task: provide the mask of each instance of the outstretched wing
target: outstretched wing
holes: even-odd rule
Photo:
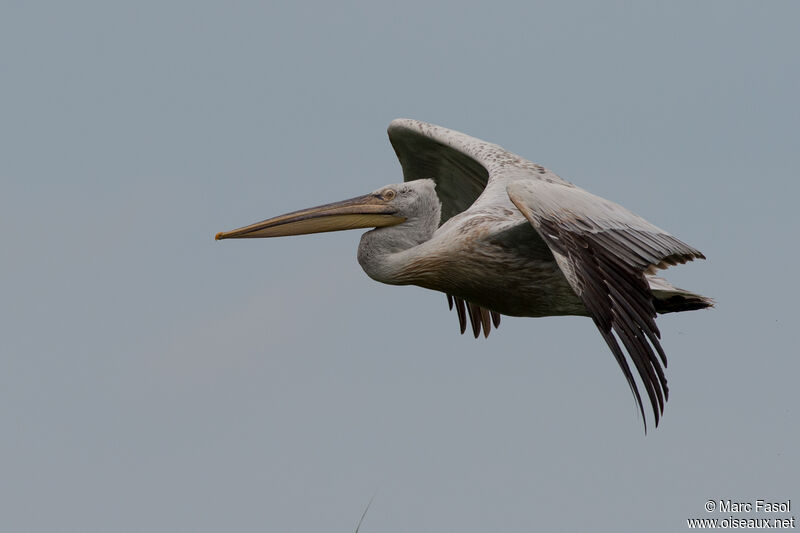
[[[653,296],[644,273],[660,268],[704,257],[700,252],[619,205],[594,195],[577,187],[539,181],[521,180],[508,184],[507,191],[510,199],[531,223],[550,248],[571,286],[581,299],[616,359],[635,397],[644,420],[642,400],[627,361],[617,339],[622,342],[642,381],[652,406],[656,427],[668,396],[668,389],[662,366],[666,367],[667,359],[659,340],[660,333],[655,323],[656,312],[653,303]]]
[[[507,181],[524,175],[534,179],[567,184],[564,180],[540,165],[535,164],[508,151],[497,145],[439,126],[411,119],[396,119],[389,124],[388,132],[389,138],[403,169],[404,180],[431,179],[435,181],[437,194],[442,204],[441,225],[457,214],[469,209],[484,193],[497,193],[493,200],[508,202],[505,189]]]
[[[388,135],[402,167],[405,181],[420,179],[433,179],[436,184],[436,191],[442,206],[441,225],[454,216],[467,210],[481,199],[487,199],[486,203],[495,207],[507,204],[508,208],[513,209],[505,190],[507,181],[523,174],[535,179],[568,184],[563,180],[544,168],[507,151],[501,147],[447,128],[411,119],[395,119],[389,126]],[[488,336],[492,324],[497,327],[500,321],[499,314],[448,294],[448,302],[451,309],[455,306],[459,319],[461,333],[465,333],[468,317],[475,337],[483,330],[484,336]]]
[[[454,131],[410,119],[396,119],[389,125],[388,132],[390,141],[402,166],[405,181],[430,178],[435,181],[437,194],[442,204],[442,216],[440,224],[445,222],[453,216],[468,209],[482,193],[489,179],[489,171],[480,159],[476,158],[473,147],[480,141]]]

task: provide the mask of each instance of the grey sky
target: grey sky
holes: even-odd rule
[[[798,182],[797,164],[800,80],[800,8],[794,2],[739,2],[403,3],[151,2],[7,2],[0,9],[0,223],[5,230],[0,276],[0,425],[0,513],[4,531],[353,531],[366,503],[378,492],[360,531],[684,531],[687,517],[725,517],[702,509],[707,499],[791,499],[800,508],[800,425],[797,346]],[[718,299],[717,310],[660,317],[671,396],[661,426],[644,437],[633,399],[617,366],[590,320],[578,318],[508,319],[485,341],[461,335],[443,295],[417,288],[384,286],[367,279],[355,260],[359,231],[260,241],[213,242],[214,233],[302,207],[350,197],[402,179],[384,130],[391,119],[403,116],[429,121],[495,142],[631,209],[702,250],[710,260],[668,270],[670,281]]]

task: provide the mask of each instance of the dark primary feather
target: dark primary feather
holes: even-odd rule
[[[561,225],[542,219],[540,225],[542,235],[555,251],[567,258],[572,266],[579,284],[578,293],[620,366],[637,401],[641,413],[644,419],[643,404],[628,364],[616,339],[622,342],[638,372],[650,401],[657,426],[668,395],[668,388],[661,364],[667,365],[666,357],[659,341],[660,333],[655,323],[656,312],[652,302],[652,296],[642,268],[638,269],[628,263],[624,255],[619,255],[592,235],[573,232]],[[654,346],[661,360],[655,355]]]
[[[447,294],[448,307],[452,310],[455,305],[459,321],[461,335],[465,333],[467,324],[466,319],[468,314],[474,337],[478,338],[482,329],[484,337],[488,337],[493,323],[495,328],[499,327],[500,321],[500,314],[486,309],[457,297]]]
[[[657,427],[669,392],[663,368],[667,365],[666,355],[660,343],[660,333],[655,322],[656,314],[653,295],[644,273],[654,267],[676,264],[703,257],[698,251],[620,207],[599,199],[580,189],[560,189],[526,185],[508,188],[511,198],[552,250],[576,293],[580,297],[620,367],[634,395],[646,426],[643,403],[631,370],[619,343],[623,345],[639,375],[651,404]],[[589,202],[585,216],[579,216],[565,206],[579,202]],[[609,221],[609,210],[616,212],[619,222]]]
[[[643,403],[625,353],[629,356],[640,377],[651,404],[657,426],[668,396],[668,390],[663,368],[667,360],[660,343],[660,333],[655,323],[656,311],[667,312],[703,308],[714,304],[710,299],[687,292],[666,300],[661,296],[656,302],[647,277],[656,269],[704,257],[701,253],[622,207],[574,186],[542,167],[504,150],[500,147],[445,128],[413,120],[397,119],[389,126],[389,137],[402,166],[405,181],[430,178],[436,182],[436,192],[442,204],[440,225],[464,210],[495,207],[510,199],[541,236],[541,247],[549,249],[573,291],[580,298],[621,368],[636,400],[646,426]],[[455,306],[462,335],[467,330],[467,319],[476,338],[482,330],[487,337],[492,324],[499,326],[500,314],[448,293],[448,303],[451,309]],[[531,250],[530,238],[523,246],[537,257],[548,257],[542,250]],[[499,238],[504,245],[518,241]]]

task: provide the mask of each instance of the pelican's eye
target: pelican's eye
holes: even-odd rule
[[[396,196],[396,191],[392,189],[387,189],[383,191],[382,191],[381,195],[382,199],[386,201],[390,201],[394,199]]]

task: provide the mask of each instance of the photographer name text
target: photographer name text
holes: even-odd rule
[[[711,512],[715,511],[729,513],[748,513],[752,512],[759,513],[787,513],[791,512],[791,500],[787,500],[782,502],[773,502],[760,499],[753,501],[740,501],[720,499],[721,500],[708,500],[705,505],[706,512]]]

